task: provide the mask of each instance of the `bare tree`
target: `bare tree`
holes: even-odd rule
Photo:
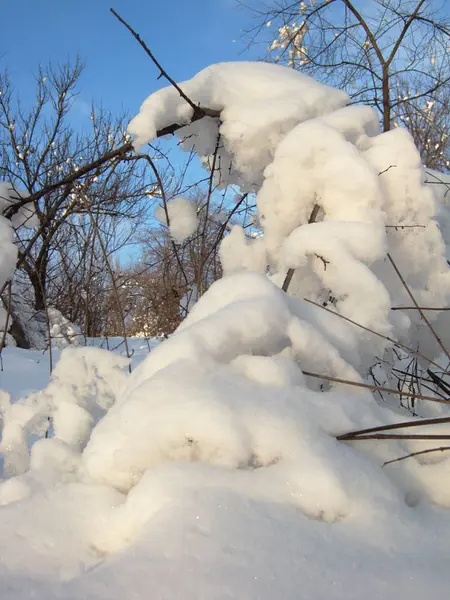
[[[220,243],[233,224],[248,225],[252,223],[250,216],[254,207],[247,195],[239,196],[233,203],[225,192],[217,190],[210,196],[209,177],[207,181],[193,186],[183,186],[180,179],[172,188],[168,187],[162,194],[159,189],[156,196],[161,205],[165,201],[169,204],[172,199],[182,194],[196,207],[198,222],[197,230],[180,244],[173,242],[169,226],[156,221],[149,227],[141,230],[141,259],[125,267],[115,264],[115,273],[128,332],[131,335],[166,336],[173,332],[195,302],[223,273],[218,252]],[[121,323],[115,307],[116,303],[113,297],[113,290],[108,289],[105,294],[103,313],[108,315],[108,322],[104,330],[109,335],[120,335]]]
[[[33,307],[36,312],[45,310],[47,302],[65,308],[73,319],[80,321],[81,304],[87,305],[88,301],[82,294],[93,297],[86,289],[94,280],[92,273],[94,264],[99,272],[105,266],[98,249],[99,235],[103,236],[108,253],[117,252],[131,240],[140,222],[144,222],[151,206],[149,192],[154,186],[147,162],[140,160],[122,161],[124,154],[131,147],[125,133],[126,117],[114,118],[106,111],[100,108],[91,110],[88,129],[76,130],[72,124],[72,111],[83,66],[77,59],[74,63],[55,68],[50,66],[39,69],[36,79],[36,101],[28,108],[24,108],[7,73],[0,74],[0,179],[8,180],[20,196],[35,198],[32,203],[38,219],[37,229],[31,231],[21,227],[16,231],[19,254],[18,266],[25,272],[33,290]],[[91,214],[95,214],[97,233],[93,233]],[[69,180],[64,185],[57,185],[63,179]],[[85,164],[92,166],[87,171]],[[84,278],[80,288],[80,277]]]
[[[450,139],[449,135],[450,125],[450,95],[447,87],[442,87],[429,97],[425,98],[421,97],[402,104],[397,114],[394,126],[404,126],[409,130],[421,155],[424,166],[440,171],[447,171],[450,167]],[[398,97],[417,96],[417,92],[404,85],[398,87]]]
[[[272,0],[270,4],[261,8],[259,3],[250,5],[256,24],[249,32],[252,42],[262,42],[266,47],[265,59],[288,65],[348,92],[353,102],[371,105],[379,112],[383,128],[386,132],[400,116],[444,96],[450,80],[450,28],[444,2],[437,0],[372,0],[365,2],[354,0],[323,0],[318,2],[308,1]],[[403,124],[411,130],[414,122],[405,120]],[[398,91],[410,90],[406,94]]]

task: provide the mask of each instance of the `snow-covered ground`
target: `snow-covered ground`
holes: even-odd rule
[[[12,347],[8,347],[2,350],[2,360],[3,366],[0,372],[0,389],[7,391],[16,399],[27,395],[32,392],[43,389],[48,384],[50,377],[50,361],[52,360],[53,365],[57,363],[61,353],[61,348],[53,347],[51,359],[48,351],[28,350]],[[129,351],[131,355],[132,370],[146,357],[151,349],[159,344],[158,340],[141,337],[134,338],[130,337],[128,341]],[[87,345],[111,350],[122,356],[126,356],[123,339],[118,337],[105,339],[87,338]],[[82,339],[80,343],[85,343]]]
[[[357,428],[400,420],[392,412],[377,405],[369,393],[342,388],[324,393],[305,388],[303,376],[286,356],[268,357],[267,350],[281,343],[287,323],[283,316],[283,295],[263,275],[236,275],[232,287],[239,299],[225,296],[229,281],[218,282],[200,302],[176,335],[161,344],[153,341],[151,354],[144,339],[130,340],[136,364],[145,358],[129,376],[121,356],[78,348],[64,350],[43,397],[30,395],[16,415],[6,413],[3,452],[16,476],[6,475],[0,488],[0,597],[17,600],[162,598],[215,599],[360,600],[446,597],[450,576],[447,566],[450,536],[450,464],[442,454],[419,462],[413,459],[382,468],[382,461],[401,455],[425,442],[359,442],[353,446],[336,441],[334,435]],[[6,348],[2,386],[18,396],[45,386],[48,378],[48,355]],[[72,434],[83,420],[78,412],[64,413],[68,403],[89,409],[96,420],[99,416],[89,403],[95,397],[106,401],[112,393],[116,403],[79,446]],[[36,442],[37,417],[52,413],[54,431]],[[30,463],[21,467],[19,421],[32,446]],[[255,310],[252,294],[269,298],[265,314]],[[241,295],[251,296],[247,307]],[[24,423],[34,423],[34,434]]]

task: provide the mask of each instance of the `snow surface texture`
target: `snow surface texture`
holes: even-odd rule
[[[158,346],[129,377],[122,358],[98,349],[71,348],[64,350],[48,388],[12,405],[3,396],[5,469],[18,473],[0,483],[0,592],[6,597],[48,599],[58,598],[121,599],[151,592],[157,598],[215,598],[360,599],[409,597],[418,600],[428,588],[428,597],[439,599],[450,582],[444,562],[448,552],[447,519],[441,508],[450,508],[449,461],[441,454],[380,469],[382,462],[418,448],[419,442],[350,445],[337,442],[334,436],[349,430],[402,420],[388,409],[379,407],[367,391],[340,389],[321,392],[310,389],[298,365],[328,362],[335,373],[352,374],[325,337],[320,337],[298,305],[261,274],[239,274],[214,284],[172,338]],[[46,427],[45,414],[53,417],[50,437],[37,439],[39,427]],[[85,446],[93,424],[106,409],[106,415],[95,425]]]
[[[406,314],[391,320],[390,303],[405,297],[384,259],[388,247],[398,253],[408,280],[420,299],[447,299],[448,276],[444,266],[444,245],[437,226],[428,222],[438,213],[410,138],[404,132],[379,135],[374,115],[370,109],[345,107],[348,97],[290,70],[270,65],[241,63],[210,67],[182,86],[194,102],[221,110],[222,163],[230,158],[230,181],[256,192],[263,236],[250,242],[235,228],[221,249],[227,275],[203,294],[174,335],[160,345],[128,376],[123,359],[97,349],[65,348],[47,388],[13,402],[5,391],[1,397],[3,474],[0,491],[0,594],[10,598],[114,600],[145,597],[191,600],[257,599],[316,600],[441,599],[448,592],[450,576],[446,563],[450,537],[450,455],[441,451],[381,467],[385,461],[433,446],[433,441],[401,440],[338,442],[335,436],[352,430],[411,419],[376,403],[369,390],[324,384],[305,375],[308,370],[361,382],[366,366],[385,350],[384,342],[299,299],[303,294],[320,299],[326,289],[337,295],[336,309],[386,332],[415,333]],[[151,96],[130,126],[138,145],[147,142],[157,130],[173,122],[188,122],[192,111],[170,88]],[[198,136],[194,146],[203,155],[214,152],[219,124],[210,118],[188,128]],[[385,230],[392,218],[427,218],[422,238]],[[277,286],[289,266],[296,269],[290,297]],[[415,252],[414,243],[427,252],[415,263],[401,252]],[[315,203],[321,205],[317,223],[307,223]],[[450,424],[433,430],[448,435]]]
[[[178,197],[171,200],[167,203],[167,215],[163,206],[158,206],[155,210],[155,216],[159,221],[165,225],[169,225],[169,229],[171,236],[176,243],[183,243],[188,237],[194,233],[198,226],[198,222],[196,208],[192,202],[181,197]],[[167,216],[169,220],[168,224]]]

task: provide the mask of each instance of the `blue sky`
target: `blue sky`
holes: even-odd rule
[[[13,82],[25,103],[33,102],[35,85],[34,74],[39,64],[62,63],[78,53],[86,65],[79,87],[79,94],[72,109],[72,125],[81,126],[88,121],[92,101],[117,114],[124,109],[131,116],[135,115],[140,105],[150,93],[167,84],[164,80],[157,80],[158,71],[136,41],[108,10],[112,7],[137,30],[170,75],[178,81],[190,78],[201,69],[215,62],[256,58],[256,51],[242,53],[244,46],[241,31],[249,22],[249,14],[238,7],[237,0],[19,0],[0,0],[1,7],[0,32],[0,69],[7,68]],[[204,172],[196,162],[191,174],[193,182],[204,176]],[[135,256],[133,249],[125,249],[120,253],[123,261]],[[178,158],[183,165],[185,157],[183,152]]]
[[[112,6],[141,34],[159,60],[174,79],[181,80],[189,78],[199,70],[209,64],[221,61],[250,59],[252,54],[244,53],[241,32],[249,23],[249,14],[238,7],[236,0],[77,0],[2,0],[0,28],[0,67],[7,67],[15,84],[25,96],[34,88],[33,73],[39,63],[62,62],[78,53],[87,65],[81,81],[81,93],[76,105],[81,114],[87,113],[92,99],[115,112],[123,107],[133,115],[148,94],[162,86],[163,82],[156,79],[157,71],[139,45],[109,11]]]

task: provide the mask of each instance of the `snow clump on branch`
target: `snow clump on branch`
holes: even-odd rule
[[[167,215],[169,219],[169,231],[172,238],[175,242],[181,244],[190,236],[195,232],[198,226],[198,219],[195,205],[188,200],[181,197],[178,197],[171,200],[167,203],[167,214],[165,209],[161,206],[156,207],[155,212],[155,216],[157,220],[167,226]]]

